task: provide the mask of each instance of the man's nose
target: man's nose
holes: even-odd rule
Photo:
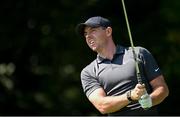
[[[90,33],[86,33],[85,38],[89,38],[91,34]]]

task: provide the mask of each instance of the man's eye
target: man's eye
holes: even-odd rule
[[[88,34],[85,32],[84,35],[85,36]]]

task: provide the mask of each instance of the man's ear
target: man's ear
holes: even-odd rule
[[[111,36],[112,34],[112,28],[110,27],[108,27],[107,26],[106,31],[107,36]]]

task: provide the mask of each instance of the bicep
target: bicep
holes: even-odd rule
[[[92,104],[93,103],[94,105],[98,105],[96,104],[100,103],[101,99],[106,96],[106,94],[103,88],[99,87],[101,88],[98,88],[91,93],[88,98]]]
[[[158,88],[162,88],[166,90],[168,90],[168,88],[163,76],[164,75],[161,75],[155,78],[151,81],[150,82],[151,85],[153,89],[154,90]]]

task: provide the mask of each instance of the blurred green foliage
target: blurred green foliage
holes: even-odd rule
[[[109,18],[113,22],[114,39],[116,43],[121,44],[125,46],[129,46],[128,35],[122,9],[121,1],[115,0],[45,0],[15,0],[0,1],[0,53],[1,51],[0,60],[0,115],[101,115],[90,103],[83,92],[80,80],[80,73],[83,67],[90,63],[96,56],[88,47],[83,39],[80,39],[75,32],[75,26],[79,23],[85,21],[88,17],[99,15]],[[180,0],[175,0],[171,1],[167,0],[125,0],[130,24],[135,45],[143,46],[149,50],[153,54],[162,70],[168,84],[170,91],[170,95],[164,102],[159,105],[160,115],[177,115],[179,114],[178,110],[180,102],[178,101],[179,95],[178,86],[180,82],[180,45],[179,47],[180,41]]]

